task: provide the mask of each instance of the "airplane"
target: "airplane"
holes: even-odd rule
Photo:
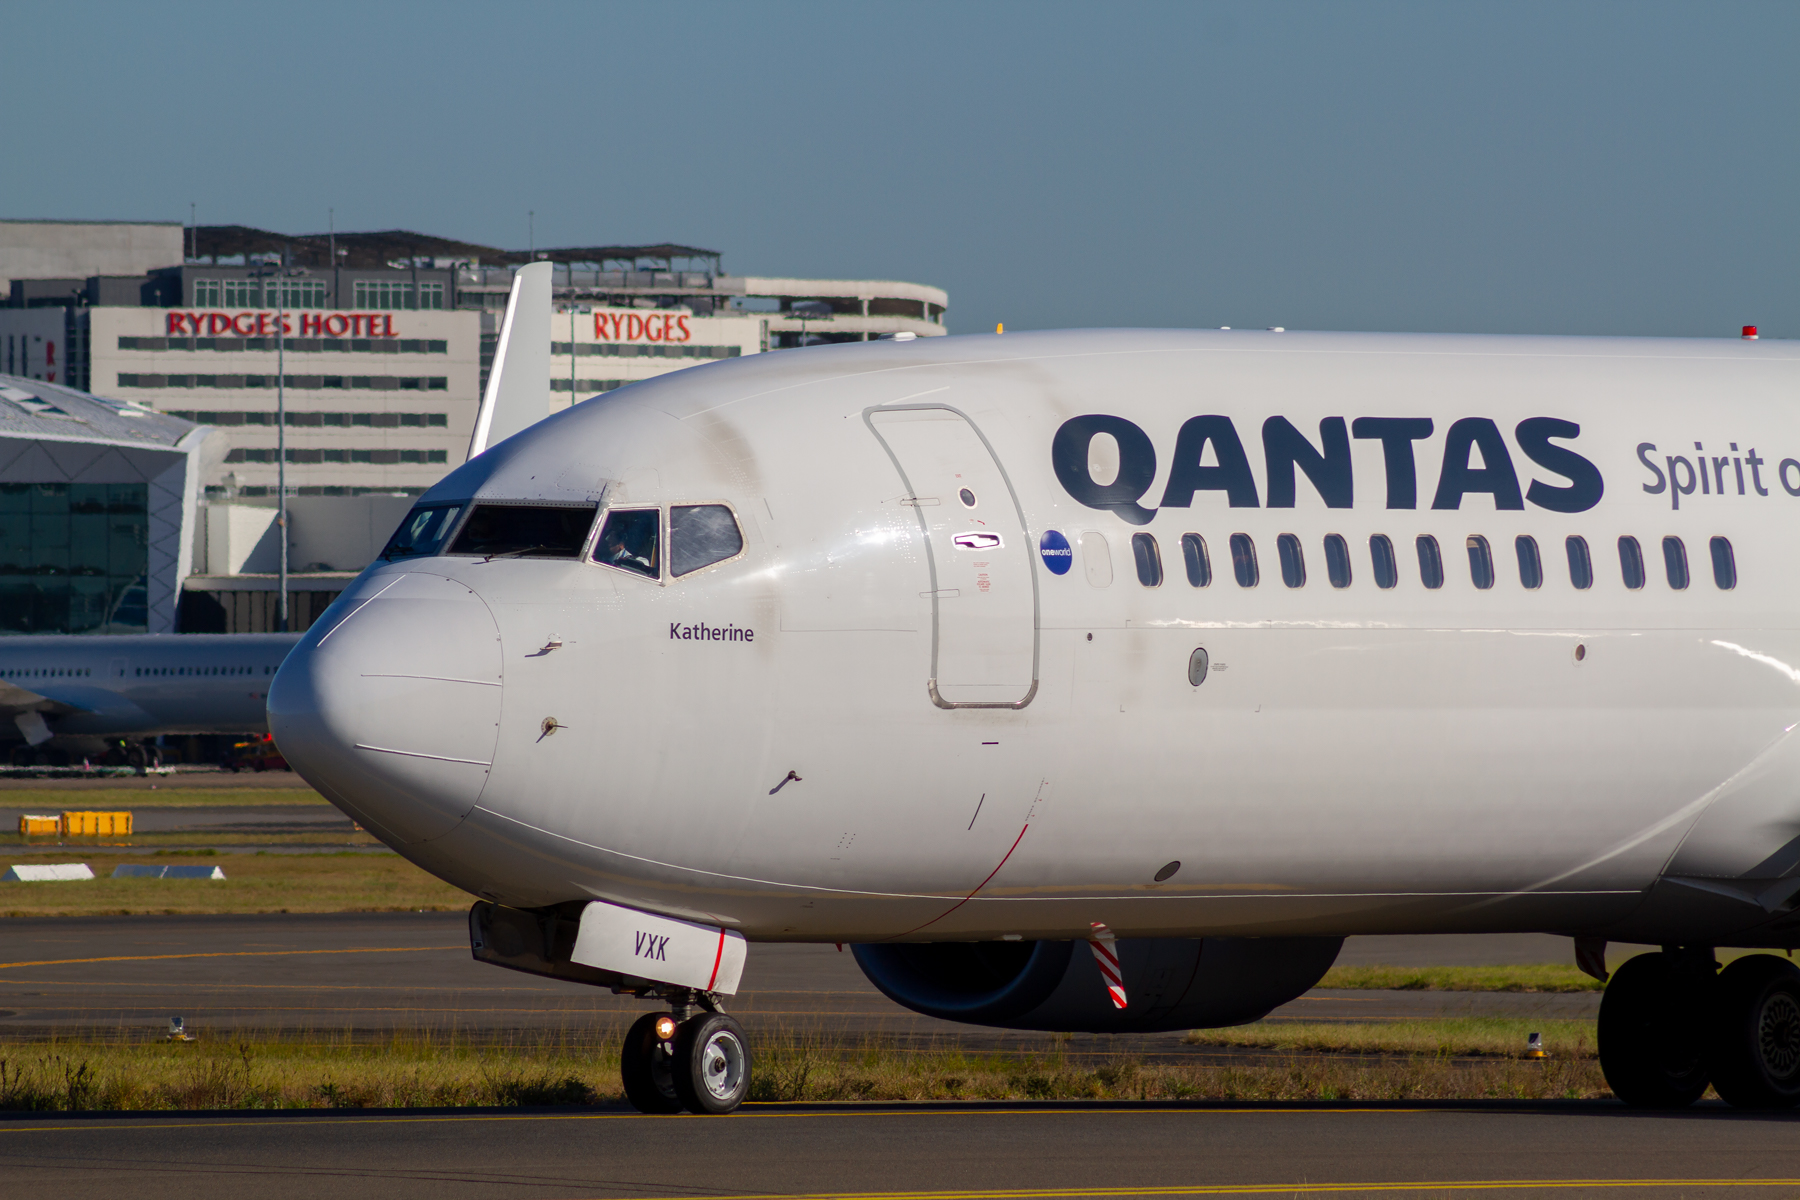
[[[1017,1029],[1129,1032],[1251,1022],[1316,984],[1348,935],[1538,931],[1572,937],[1579,966],[1605,980],[1608,942],[1654,946],[1611,973],[1598,1020],[1600,1061],[1613,1092],[1634,1107],[1680,1108],[1711,1086],[1732,1106],[1785,1107],[1800,1101],[1800,969],[1768,952],[1716,966],[1716,948],[1792,949],[1800,940],[1800,630],[1798,353],[1774,341],[1227,331],[1091,330],[888,340],[749,356],[647,380],[516,426],[424,494],[385,552],[303,636],[269,689],[269,725],[292,768],[389,847],[470,894],[475,959],[653,1000],[621,1048],[625,1093],[644,1112],[731,1112],[749,1090],[752,1049],[727,1007],[752,942],[842,943],[885,995],[931,1017]],[[501,362],[483,406],[507,394]]]
[[[11,724],[20,740],[11,745],[12,757],[65,762],[73,756],[98,757],[122,746],[129,765],[150,766],[157,752],[144,741],[162,735],[193,733],[261,733],[267,730],[266,695],[277,668],[301,636],[297,634],[60,635],[0,637],[0,719]]]

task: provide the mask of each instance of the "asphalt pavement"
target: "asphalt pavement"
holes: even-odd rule
[[[240,1114],[71,1118],[60,1114],[0,1119],[0,1196],[119,1194],[150,1200],[226,1197],[412,1200],[561,1200],[578,1197],[857,1197],[861,1200],[1069,1200],[1076,1197],[1325,1196],[1388,1197],[1791,1197],[1800,1194],[1800,1116],[1745,1114],[1708,1106],[1676,1114],[1635,1114],[1612,1102],[1556,1104],[1294,1105],[751,1105],[728,1117],[644,1117],[623,1112]]]
[[[0,925],[0,1036],[31,1039],[74,1034],[131,1037],[183,1015],[190,1030],[289,1035],[325,1030],[375,1036],[398,1029],[426,1030],[486,1041],[534,1034],[576,1040],[611,1038],[644,1010],[644,1003],[591,987],[507,971],[471,959],[463,913],[13,918]],[[870,985],[847,952],[828,944],[752,945],[741,990],[729,1005],[753,1036],[784,1035],[837,1039],[879,1036],[899,1043],[1001,1048],[1040,1046],[1047,1035],[983,1029],[921,1016],[894,1005]],[[1592,1019],[1599,994],[1315,991],[1275,1011],[1276,1020],[1386,1020],[1451,1014]],[[1350,938],[1339,962],[1405,965],[1567,961],[1568,940],[1537,935]],[[1179,1033],[1077,1039],[1066,1052],[1183,1057],[1216,1052],[1181,1045]]]
[[[125,1190],[135,1197],[307,1197],[457,1200],[605,1197],[838,1196],[898,1200],[1244,1195],[1311,1196],[1800,1195],[1800,1125],[1793,1116],[1734,1113],[1713,1105],[1674,1115],[1631,1114],[1612,1101],[1552,1104],[1292,1105],[750,1105],[729,1118],[651,1118],[616,1109],[0,1116],[0,1197]],[[142,1038],[177,1014],[202,1038],[237,1034],[382,1036],[401,1029],[432,1030],[477,1040],[553,1039],[564,1044],[613,1037],[645,1006],[598,990],[504,971],[471,960],[462,913],[13,919],[0,926],[0,1040],[79,1036]],[[1047,1046],[1046,1035],[983,1030],[919,1017],[892,1004],[866,983],[850,955],[830,945],[754,945],[734,1011],[755,1038],[784,1035],[1029,1052]],[[1374,1020],[1459,1013],[1592,1017],[1599,997],[1316,991],[1278,1010],[1271,1019]],[[1340,962],[1409,965],[1566,961],[1564,938],[1513,936],[1351,939]],[[1057,1047],[1071,1061],[1110,1055],[1198,1063],[1255,1053],[1186,1045],[1170,1034],[1080,1038]]]

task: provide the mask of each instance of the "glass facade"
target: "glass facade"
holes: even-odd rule
[[[395,280],[377,279],[373,280],[358,280],[354,282],[354,307],[361,309],[390,310],[443,310],[445,306],[445,285],[440,282],[424,282],[417,285],[416,292],[413,283]]]
[[[292,279],[265,283],[259,279],[243,278],[239,279],[197,279],[193,281],[195,308],[276,308],[279,295],[280,305],[292,309],[321,309],[327,307],[327,284],[322,280]]]
[[[147,631],[147,486],[143,484],[8,484],[0,484],[0,634],[31,634]]]

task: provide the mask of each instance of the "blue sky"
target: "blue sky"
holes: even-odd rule
[[[0,172],[0,217],[187,218],[307,233],[324,229],[409,228],[487,244],[522,247],[535,209],[537,245],[675,241],[720,249],[732,273],[901,278],[948,288],[954,331],[1099,325],[1212,326],[1724,336],[1753,321],[1773,336],[1800,336],[1800,9],[1794,3],[972,3],[54,4],[15,0],[6,13],[7,148]]]

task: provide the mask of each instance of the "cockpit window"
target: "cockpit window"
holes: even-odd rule
[[[659,509],[613,510],[608,512],[594,551],[594,561],[655,579],[660,578],[660,561],[658,555]]]
[[[449,554],[491,557],[579,558],[598,505],[477,504],[455,539]]]
[[[436,555],[462,510],[462,505],[422,505],[409,512],[390,540],[380,556],[382,560],[389,560]]]
[[[731,509],[723,505],[672,506],[670,516],[670,559],[672,575],[678,577],[736,555],[744,549],[742,536]]]

